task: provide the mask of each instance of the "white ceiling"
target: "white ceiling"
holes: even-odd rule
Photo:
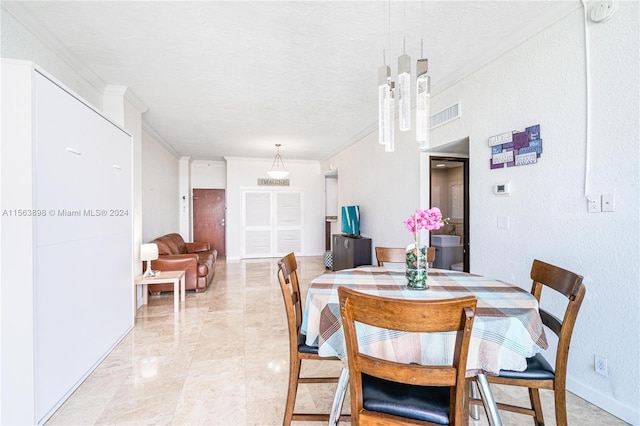
[[[580,1],[570,1],[322,1],[34,1],[18,2],[2,1],[2,5],[52,46],[66,46],[65,58],[85,73],[95,73],[105,84],[126,86],[149,108],[143,118],[179,155],[198,160],[218,160],[225,156],[269,158],[275,154],[274,143],[281,143],[282,159],[324,160],[377,128],[377,71],[383,60],[383,48],[393,75],[406,36],[406,50],[413,62],[420,57],[420,41],[423,34],[425,57],[429,58],[429,73],[432,77],[432,93],[437,93],[580,7]]]

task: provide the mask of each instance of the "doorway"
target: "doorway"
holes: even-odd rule
[[[429,164],[430,188],[430,206],[439,206],[445,218],[449,218],[449,224],[437,231],[432,231],[431,235],[445,234],[460,237],[460,244],[441,248],[439,254],[436,246],[436,253],[437,261],[443,260],[447,264],[442,266],[434,264],[434,266],[449,269],[460,269],[465,272],[470,272],[469,186],[469,159],[462,157],[438,156],[431,156]]]
[[[193,229],[194,241],[205,241],[210,243],[211,247],[216,249],[219,257],[226,257],[226,252],[225,215],[226,210],[225,189],[193,189]]]

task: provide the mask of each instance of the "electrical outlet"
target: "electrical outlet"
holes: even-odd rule
[[[608,371],[607,358],[603,356],[598,355],[594,355],[594,366],[595,372],[606,377],[607,375],[608,377]]]

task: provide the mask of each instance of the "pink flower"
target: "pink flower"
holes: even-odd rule
[[[413,216],[403,222],[407,230],[413,234],[415,233],[415,221]]]
[[[443,221],[441,210],[437,207],[432,207],[434,208],[421,210],[420,209],[416,210],[415,214],[411,216],[403,222],[407,230],[413,234],[415,239],[419,230],[436,230],[441,228],[447,221],[445,218]]]

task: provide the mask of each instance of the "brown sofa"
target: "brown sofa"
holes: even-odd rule
[[[217,259],[217,250],[211,248],[209,242],[185,242],[180,234],[176,233],[172,233],[157,238],[149,243],[154,243],[158,245],[159,259],[152,261],[151,266],[153,270],[163,271],[186,270],[185,283],[186,290],[196,290],[196,292],[204,292],[214,276],[216,259]],[[148,286],[149,290],[152,294],[156,294],[166,291],[173,291],[173,284],[154,284]]]

